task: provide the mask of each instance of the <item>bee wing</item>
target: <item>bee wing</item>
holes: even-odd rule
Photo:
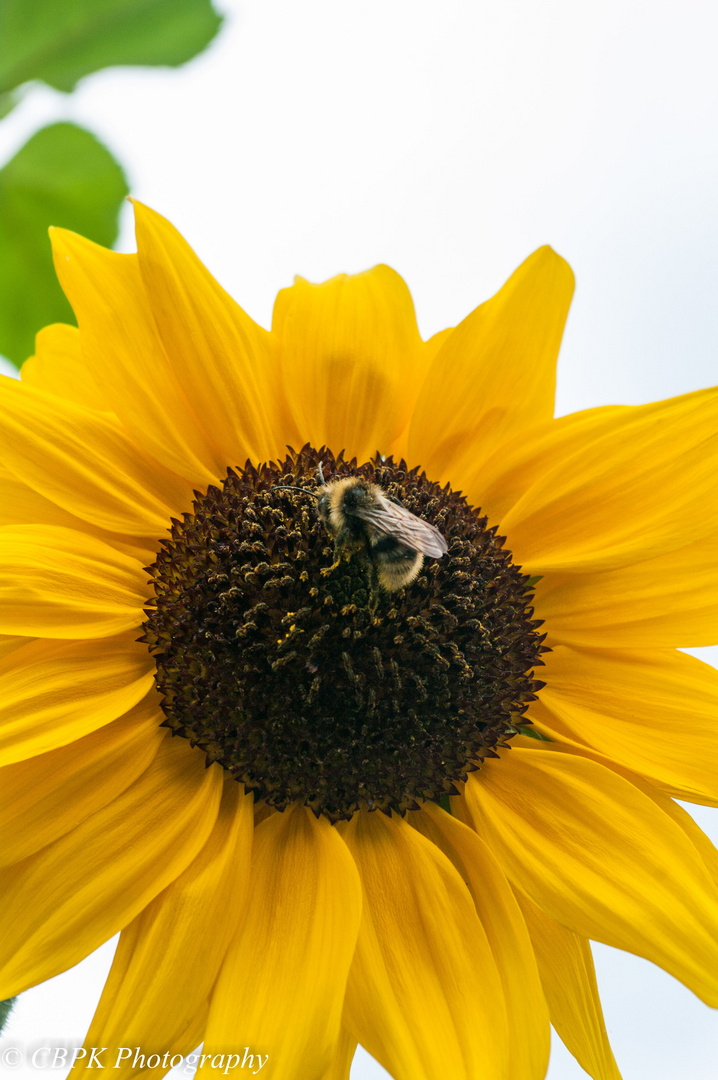
[[[430,557],[439,558],[447,552],[448,548],[446,540],[440,531],[402,506],[380,496],[373,506],[354,510],[353,513],[382,532],[395,538],[410,549]]]

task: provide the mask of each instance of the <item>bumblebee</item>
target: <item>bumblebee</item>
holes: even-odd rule
[[[389,498],[382,488],[360,477],[347,477],[325,482],[320,470],[321,485],[317,495],[317,508],[320,519],[335,542],[335,568],[344,555],[358,553],[367,556],[374,570],[375,582],[387,592],[393,592],[409,585],[418,575],[425,556],[440,558],[448,551],[447,542],[439,530]]]

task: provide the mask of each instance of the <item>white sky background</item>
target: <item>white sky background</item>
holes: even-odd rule
[[[713,1],[569,0],[303,0],[224,0],[228,24],[207,53],[179,71],[117,69],[88,78],[71,98],[38,87],[0,127],[0,164],[41,124],[69,117],[97,132],[127,168],[133,193],[176,223],[220,281],[258,321],[268,326],[274,296],[297,272],[314,280],[386,261],[403,274],[412,291],[423,336],[455,323],[495,290],[533,249],[548,242],[572,263],[578,287],[560,358],[558,412],[607,403],[639,403],[718,383],[718,273],[716,11]],[[594,950],[608,1027],[624,1080],[714,1080],[718,1074],[718,1017],[669,976],[643,961],[600,946]],[[82,1038],[111,958],[107,948],[81,966],[22,997],[4,1043]],[[585,1075],[555,1039],[548,1080],[577,1080]],[[365,1055],[355,1061],[351,1080],[374,1080],[387,1075]],[[702,810],[695,816],[718,841],[718,814]],[[9,1074],[21,1079],[64,1075],[21,1068]],[[133,249],[129,212],[120,246]]]

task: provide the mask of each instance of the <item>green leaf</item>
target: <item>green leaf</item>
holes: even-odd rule
[[[9,114],[18,104],[23,91],[15,90],[0,93],[0,120]]]
[[[539,741],[553,741],[550,737],[539,731],[536,728],[529,725],[519,725],[516,730],[521,734]]]
[[[17,998],[15,997],[0,1001],[0,1032],[2,1032],[8,1018]]]
[[[212,9],[211,0],[0,0],[0,39],[3,45],[0,60],[0,94],[31,80],[40,79],[59,90],[71,92],[80,78],[105,67],[119,65],[177,66],[186,62],[206,47],[218,31],[223,19]]]
[[[0,172],[0,352],[19,366],[34,350],[34,334],[46,324],[58,321],[74,323],[72,311],[55,277],[47,228],[54,225],[71,229],[105,246],[111,246],[117,237],[119,211],[128,189],[122,168],[92,134],[70,123],[58,123],[39,130]]]

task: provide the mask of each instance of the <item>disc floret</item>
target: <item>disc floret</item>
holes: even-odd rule
[[[510,737],[542,684],[533,677],[545,646],[532,610],[529,580],[514,564],[500,537],[460,494],[432,482],[417,469],[378,456],[364,465],[307,446],[276,464],[228,470],[222,488],[212,486],[172,528],[150,570],[155,595],[147,608],[143,639],[154,656],[166,725],[202,750],[267,803],[281,810],[297,799],[333,821],[350,817],[358,808],[405,811],[457,791],[456,785]],[[316,477],[320,461],[326,477],[362,476],[441,531],[449,546],[445,558],[426,561],[408,588],[375,594],[363,557],[336,559],[333,543],[317,512]]]

